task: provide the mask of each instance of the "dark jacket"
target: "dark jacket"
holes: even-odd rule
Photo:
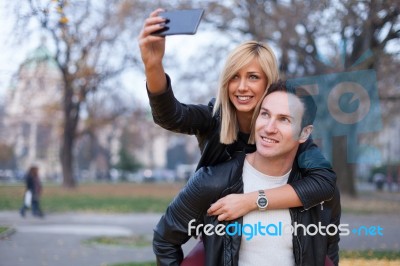
[[[212,203],[220,198],[232,193],[243,193],[242,173],[245,156],[245,152],[240,152],[230,161],[211,167],[204,167],[197,171],[189,180],[187,184],[170,205],[154,230],[153,248],[156,255],[158,265],[179,265],[183,259],[181,245],[189,240],[188,223],[195,218],[193,226],[211,224],[215,226],[219,223],[216,216],[208,216],[206,211]],[[299,231],[297,236],[293,235],[293,251],[296,265],[319,266],[324,264],[326,255],[328,255],[336,266],[339,260],[338,251],[339,233],[333,236],[323,236],[318,234],[314,236],[305,236]],[[216,234],[210,235],[203,234],[206,257],[206,265],[213,266],[234,266],[238,264],[241,236],[230,236],[226,234],[222,236]],[[292,223],[307,225],[312,224],[318,225],[319,221],[323,225],[333,224],[340,225],[340,204],[339,193],[336,188],[333,199],[324,204],[323,208],[316,206],[308,210],[300,208],[293,208],[289,209],[291,215]],[[296,182],[302,178],[295,161],[289,178],[288,183]],[[237,222],[242,224],[242,217],[234,221],[220,223],[226,224]],[[196,232],[190,232],[192,236]]]
[[[38,197],[39,199],[41,193],[42,187],[39,177],[33,175],[28,173],[25,177],[26,186],[26,190],[30,190],[32,194],[32,199],[34,200],[38,200]]]
[[[211,100],[208,105],[189,105],[180,103],[174,96],[171,86],[171,81],[167,74],[168,89],[164,93],[156,95],[149,94],[150,105],[155,123],[164,128],[171,131],[184,134],[195,135],[198,141],[201,152],[201,157],[197,169],[204,166],[212,166],[230,159],[234,152],[245,150],[249,152],[255,151],[255,145],[249,145],[247,142],[249,135],[239,133],[238,139],[235,143],[228,145],[220,143],[219,132],[220,134],[220,118],[219,114],[213,116],[212,112],[215,100]],[[303,209],[308,209],[332,198],[334,194],[336,181],[336,174],[334,173],[330,164],[323,156],[317,146],[316,146],[311,139],[300,145],[298,153],[296,157],[301,173],[305,178],[301,182],[297,181],[292,182],[291,185],[298,195],[303,205]]]

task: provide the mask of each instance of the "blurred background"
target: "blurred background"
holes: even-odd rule
[[[199,158],[196,139],[171,133],[154,125],[149,109],[137,38],[144,20],[158,5],[167,9],[184,8],[205,8],[205,13],[197,34],[193,36],[168,36],[165,63],[166,72],[171,75],[177,98],[183,102],[206,104],[216,94],[219,72],[229,51],[243,41],[252,39],[268,43],[272,46],[278,57],[282,78],[297,78],[314,77],[313,83],[319,83],[330,74],[340,80],[340,72],[355,76],[363,70],[377,77],[369,81],[374,94],[370,92],[371,112],[375,112],[373,123],[381,126],[369,125],[369,130],[357,130],[355,124],[353,140],[347,133],[330,136],[331,146],[328,154],[326,142],[318,142],[337,171],[342,194],[357,195],[357,182],[373,182],[373,175],[377,172],[384,174],[389,188],[396,190],[398,181],[400,145],[397,135],[400,129],[399,117],[397,113],[400,93],[398,71],[400,44],[399,5],[397,1],[324,1],[314,2],[292,1],[173,1],[168,4],[161,1],[104,1],[100,2],[82,1],[20,1],[2,4],[2,60],[0,68],[1,111],[0,116],[0,178],[4,181],[19,181],[24,171],[33,163],[39,165],[42,179],[73,187],[82,181],[106,180],[110,181],[185,180],[192,171]],[[356,143],[368,143],[378,155],[367,161],[347,158],[351,141]],[[319,132],[330,132],[329,125],[324,125]],[[364,100],[360,97],[356,103],[361,108]],[[359,83],[367,77],[360,76]]]
[[[32,163],[40,167],[40,177],[49,195],[72,195],[92,193],[88,184],[101,184],[100,192],[108,194],[103,185],[136,189],[136,195],[151,196],[160,191],[169,191],[159,209],[137,209],[141,211],[163,211],[168,203],[193,172],[199,159],[199,151],[194,137],[171,133],[155,125],[149,109],[143,70],[137,39],[145,18],[157,7],[168,9],[203,8],[205,12],[196,36],[167,36],[167,49],[164,62],[166,71],[171,76],[175,95],[181,102],[206,104],[216,94],[219,74],[228,52],[243,41],[252,39],[268,43],[276,54],[279,62],[281,77],[292,79],[311,87],[320,86],[318,102],[322,106],[328,106],[329,92],[338,87],[332,81],[359,83],[367,91],[368,99],[357,97],[355,91],[347,91],[351,98],[339,99],[344,115],[356,112],[359,119],[344,130],[331,134],[338,126],[337,121],[321,126],[314,138],[333,165],[338,177],[338,183],[349,211],[369,212],[379,210],[386,214],[399,211],[400,193],[400,119],[399,112],[400,92],[398,71],[400,63],[400,3],[394,0],[358,1],[349,0],[317,1],[276,0],[272,1],[222,1],[60,0],[1,1],[0,14],[0,100],[0,184],[4,198],[0,204],[4,210],[18,208],[23,186],[24,174]],[[363,123],[363,116],[355,111],[368,103],[368,123]],[[43,206],[49,210],[54,199],[46,201],[45,193]],[[60,201],[53,211],[62,210]],[[129,207],[115,211],[131,211]],[[148,188],[160,188],[154,192]],[[144,188],[142,195],[139,188]]]

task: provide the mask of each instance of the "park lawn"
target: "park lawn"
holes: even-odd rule
[[[60,212],[77,211],[94,212],[117,213],[142,212],[164,212],[167,206],[185,184],[181,183],[147,183],[143,184],[131,183],[93,183],[79,184],[78,188],[70,189],[66,189],[59,185],[45,184],[41,201],[44,212]],[[342,194],[341,200],[343,212],[366,214],[387,214],[400,213],[400,193],[390,193],[389,197],[386,193],[373,192],[361,193],[357,198],[352,198]],[[24,191],[25,189],[22,183],[15,185],[0,184],[0,210],[15,210],[21,207]]]
[[[179,191],[184,184],[145,184],[123,183],[112,184],[110,183],[91,183],[89,184],[80,184],[77,188],[71,189],[67,189],[60,186],[50,185],[45,185],[43,189],[43,194],[41,198],[41,203],[42,207],[45,212],[60,212],[77,211],[94,212],[117,213],[142,212],[164,212],[166,208],[173,198]],[[25,187],[21,184],[19,185],[0,185],[0,210],[15,210],[21,207]]]
[[[400,265],[400,260],[394,260],[380,259],[382,260],[374,259],[370,260],[364,259],[344,259],[340,261],[340,266],[396,266]]]
[[[8,230],[9,228],[8,227],[0,226],[0,235],[4,232]]]
[[[95,212],[116,213],[139,212],[164,212],[167,206],[173,198],[180,190],[184,184],[150,184],[118,183],[114,184],[108,183],[92,183],[88,184],[80,184],[76,189],[67,189],[60,186],[45,184],[41,202],[45,212],[61,212],[76,211]],[[385,195],[378,193],[370,193],[367,195],[361,195],[357,198],[342,197],[342,205],[345,211],[359,213],[400,213],[399,194],[393,195],[389,200],[381,198]],[[340,265],[343,266],[389,266],[400,265],[400,252],[396,251],[364,251],[360,252],[346,251],[342,251]],[[0,185],[0,210],[17,210],[21,205],[25,188],[23,184],[16,185]],[[122,264],[116,264],[112,266],[150,266],[157,265],[153,262],[143,263],[128,263]]]

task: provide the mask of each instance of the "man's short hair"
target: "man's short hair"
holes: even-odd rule
[[[302,87],[296,85],[284,80],[280,80],[271,84],[262,100],[263,101],[267,95],[271,94],[271,93],[280,91],[296,95],[303,104],[304,108],[304,112],[302,117],[301,128],[303,128],[309,125],[312,125],[315,119],[317,110],[317,106],[311,94],[307,90]]]

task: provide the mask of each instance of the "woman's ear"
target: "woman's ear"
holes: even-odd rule
[[[303,128],[299,138],[299,143],[303,143],[308,139],[311,134],[313,130],[313,126],[311,125],[309,125]]]

